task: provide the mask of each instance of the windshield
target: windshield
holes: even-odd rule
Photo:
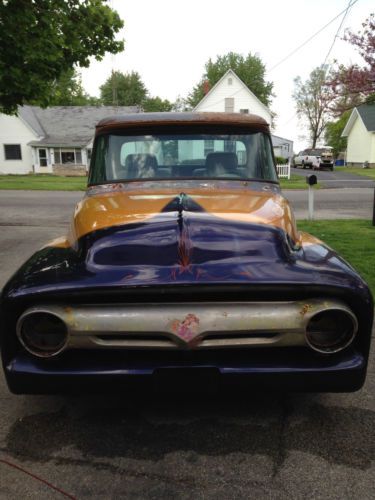
[[[277,177],[274,165],[270,140],[266,134],[260,133],[208,135],[204,134],[190,135],[144,135],[140,136],[110,135],[104,135],[97,137],[90,169],[89,184],[146,179],[202,178],[217,179],[231,178],[236,179],[251,179],[277,181]]]

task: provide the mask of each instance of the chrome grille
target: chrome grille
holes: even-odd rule
[[[248,347],[299,346],[306,345],[306,326],[311,318],[319,312],[334,308],[351,313],[350,309],[341,301],[321,298],[304,301],[254,302],[179,303],[128,304],[108,305],[43,305],[29,309],[22,315],[18,323],[22,325],[22,318],[36,312],[49,312],[59,317],[67,325],[68,335],[66,349],[138,349],[159,350],[237,348]]]

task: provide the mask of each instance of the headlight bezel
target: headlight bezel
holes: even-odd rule
[[[21,315],[17,322],[16,329],[17,337],[24,348],[31,354],[40,358],[50,358],[56,356],[66,349],[68,344],[69,332],[67,325],[59,316],[48,311],[43,311],[41,308],[36,311],[30,310]],[[46,341],[51,341],[51,335],[55,336],[55,342],[48,346]],[[53,329],[57,330],[50,334],[47,331]],[[40,336],[35,338],[33,340],[32,335]],[[56,341],[56,337],[58,337],[59,341]],[[39,329],[39,331],[34,331]]]

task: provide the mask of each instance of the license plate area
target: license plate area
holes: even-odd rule
[[[176,368],[159,368],[155,370],[153,375],[154,381],[154,387],[157,393],[175,393],[198,394],[215,394],[219,391],[220,385],[220,371],[216,368],[212,367],[196,368],[192,367],[186,368]]]

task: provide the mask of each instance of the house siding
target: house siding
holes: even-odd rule
[[[366,160],[371,164],[375,162],[373,142],[374,140],[374,133],[368,132],[361,119],[362,118],[357,118],[348,136],[347,151],[347,158],[346,160],[349,165],[354,164],[358,164],[362,165]]]
[[[375,167],[375,132],[372,132],[371,135],[372,137],[371,144],[372,142],[371,146],[370,159],[369,161],[372,167]]]
[[[274,152],[275,156],[284,157],[282,158],[287,159],[289,160],[293,155],[293,141],[277,136],[271,135]]]
[[[200,112],[225,112],[225,98],[234,98],[234,112],[240,112],[241,109],[248,109],[250,113],[258,115],[265,119],[267,123],[271,123],[271,114],[258,100],[255,96],[253,96],[239,79],[233,75],[227,75],[213,90],[210,94],[209,94],[196,106],[195,111]],[[232,84],[228,84],[228,79],[232,78]]]
[[[27,174],[33,171],[33,157],[31,149],[27,144],[31,141],[37,139],[37,137],[26,124],[16,116],[9,116],[4,114],[0,114],[0,129],[1,133],[0,152],[0,174]],[[5,157],[4,144],[20,144],[22,160],[6,160]]]

